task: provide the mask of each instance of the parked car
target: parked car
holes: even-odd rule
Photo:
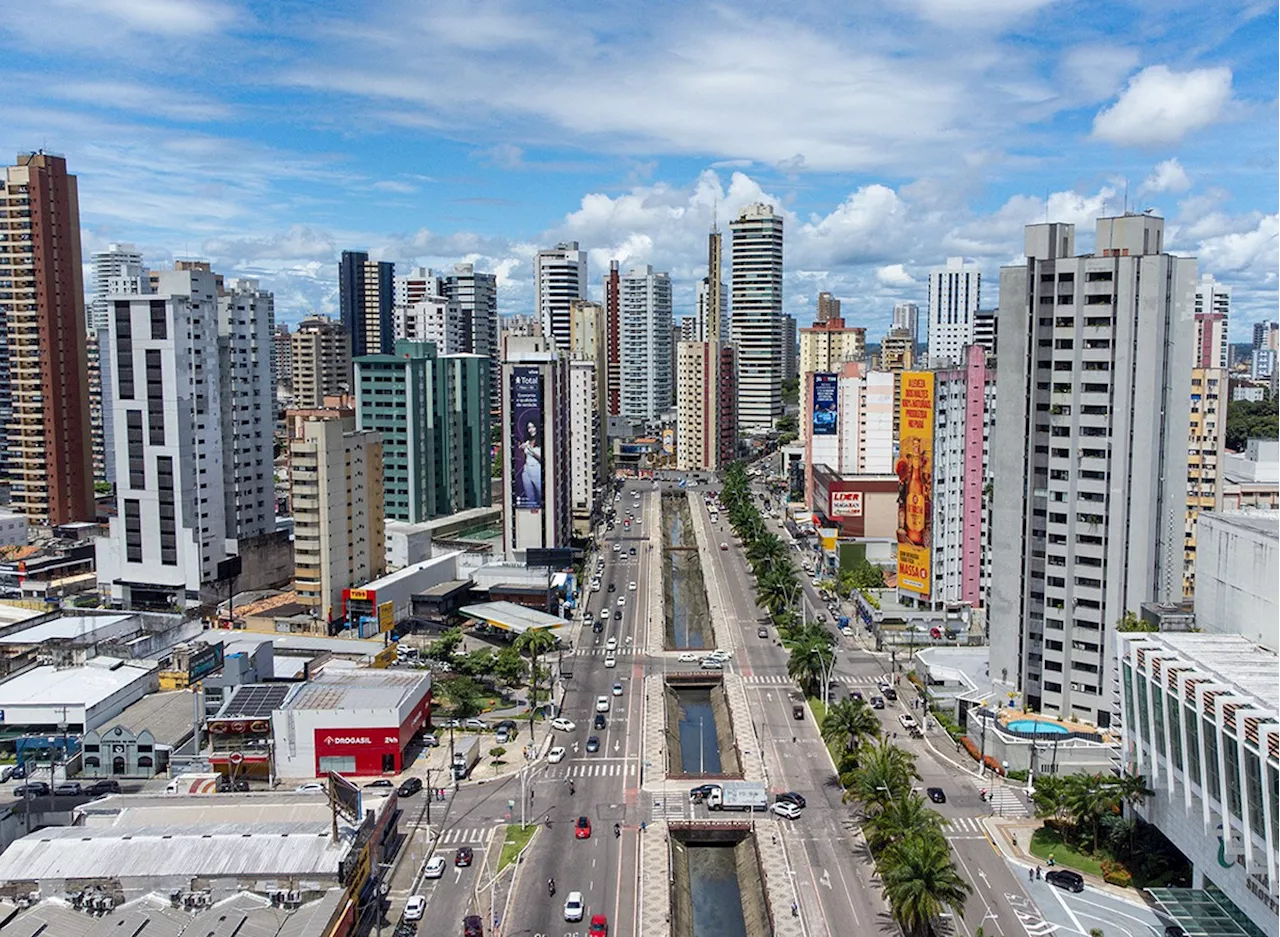
[[[723,662],[721,658],[715,657],[704,657],[699,663],[700,668],[704,670],[719,670],[723,669]]]
[[[769,638],[769,633],[767,627],[763,626],[759,626],[757,630],[757,636],[760,638]]]
[[[806,799],[800,794],[796,792],[785,792],[776,796],[775,801],[793,803],[798,807],[803,809],[806,805]]]
[[[776,801],[770,808],[771,812],[780,817],[794,820],[799,818],[801,814],[801,809],[793,803],[786,801]]]
[[[885,709],[885,702],[882,696],[877,695],[871,697],[870,702],[871,707],[876,710],[881,710]]]
[[[4,783],[10,780],[13,776],[16,767],[12,765],[6,765],[0,768],[0,783]]]
[[[1055,869],[1045,873],[1044,878],[1048,883],[1072,892],[1079,893],[1084,890],[1084,881],[1082,876],[1075,871],[1063,869]]]
[[[405,920],[412,921],[421,920],[423,916],[426,906],[426,900],[424,896],[418,895],[412,895],[406,902],[403,916]]]
[[[471,847],[467,846],[462,846],[457,849],[455,853],[454,862],[456,867],[470,867],[473,861],[473,851]]]
[[[888,685],[881,686],[881,693],[886,700],[896,701],[898,697],[896,689]]]
[[[940,804],[947,802],[946,793],[939,787],[930,787],[926,789],[926,794],[932,802]]]
[[[409,797],[421,791],[423,787],[423,783],[421,779],[416,777],[410,777],[403,780],[398,789],[397,792],[400,797]]]
[[[472,717],[465,720],[463,726],[468,729],[481,730],[481,731],[486,730],[489,728],[488,724],[479,718]]]
[[[684,652],[679,655],[678,660],[681,662],[698,662],[701,658],[697,653],[691,652]]]
[[[435,855],[430,858],[427,863],[424,870],[424,877],[430,879],[437,879],[443,876],[446,866],[446,861],[443,856]]]
[[[316,781],[310,781],[302,784],[295,788],[295,793],[326,793],[328,789],[324,782]]]
[[[106,794],[121,793],[121,788],[119,782],[114,779],[100,779],[90,784],[86,789],[86,793],[93,796],[101,796]]]
[[[49,796],[51,792],[50,785],[45,781],[32,780],[16,786],[12,792],[14,798],[39,797]]]
[[[427,733],[422,736],[422,743],[425,748],[439,747],[439,738],[433,733]]]
[[[52,789],[55,796],[80,796],[84,793],[81,783],[76,781],[64,781]]]

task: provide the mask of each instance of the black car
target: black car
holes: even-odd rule
[[[467,846],[463,846],[456,850],[454,861],[456,867],[470,867],[473,861],[473,851],[471,847]]]
[[[121,793],[121,788],[119,782],[114,779],[100,779],[88,786],[84,792],[92,796],[99,796],[114,793]]]
[[[593,633],[602,633],[604,629],[604,623],[597,618],[593,623],[592,629]]]
[[[1044,878],[1048,883],[1072,892],[1079,893],[1084,890],[1084,881],[1082,876],[1074,871],[1062,869],[1055,869],[1046,873]]]
[[[516,721],[511,719],[504,719],[495,724],[495,731],[507,730],[510,733],[516,731],[518,727]]]
[[[422,780],[416,777],[410,777],[405,779],[400,785],[397,792],[400,797],[408,797],[413,795],[422,790],[423,784]]]
[[[593,728],[597,730],[603,730],[606,728],[607,724],[606,716],[602,713],[598,713],[594,716],[593,723]]]
[[[12,791],[13,797],[21,799],[27,797],[42,797],[49,796],[51,792],[50,785],[43,781],[33,780],[17,786]]]
[[[865,696],[859,691],[855,690],[850,693],[850,699],[858,701],[863,701]]]
[[[629,555],[631,556],[635,556],[636,554],[636,549],[635,547],[631,547],[629,551]]]
[[[884,698],[888,700],[897,700],[898,696],[896,690],[890,686],[882,686],[881,691]]]
[[[801,794],[794,792],[785,792],[776,796],[775,802],[791,803],[800,808],[806,807],[806,800]]]
[[[926,789],[926,794],[932,802],[940,804],[948,802],[945,793],[940,787],[930,787]]]
[[[244,778],[237,778],[232,783],[232,790],[236,792],[248,792],[251,790],[250,785],[248,780]]]
[[[616,591],[616,583],[610,582],[607,589],[607,593],[612,593]]]
[[[391,780],[383,778],[375,780],[364,785],[365,789],[393,788],[395,786]]]
[[[598,737],[593,735],[594,736],[589,736],[586,742],[586,752],[593,753],[600,751],[600,742]]]
[[[870,702],[872,709],[879,710],[885,709],[885,702],[883,697],[877,695],[871,697]]]
[[[481,917],[477,915],[468,915],[463,920],[463,937],[484,937]]]
[[[622,616],[622,613],[620,609],[614,611],[614,620],[621,620]]]
[[[711,792],[719,787],[719,785],[713,784],[704,784],[690,789],[689,796],[691,801],[695,801],[705,799]]]

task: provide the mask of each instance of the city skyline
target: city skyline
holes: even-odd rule
[[[752,22],[749,14],[709,8],[623,14],[603,7],[570,18],[572,39],[592,54],[569,57],[562,12],[550,12],[440,7],[423,14],[392,3],[354,24],[332,9],[302,23],[293,11],[250,11],[210,0],[137,10],[81,7],[68,19],[54,5],[0,28],[9,77],[57,76],[31,83],[0,135],[11,153],[43,147],[65,154],[81,181],[85,258],[114,241],[135,243],[153,267],[167,266],[175,256],[207,258],[229,277],[255,277],[275,293],[281,322],[337,312],[336,259],[345,248],[404,265],[442,268],[462,260],[497,275],[503,314],[532,311],[532,254],[563,240],[578,240],[589,253],[590,299],[600,300],[599,276],[611,258],[671,272],[676,316],[692,313],[707,228],[756,200],[777,205],[788,227],[783,310],[808,325],[820,290],[843,299],[845,320],[880,334],[896,301],[924,302],[928,268],[963,255],[994,285],[998,267],[1019,256],[1022,224],[1048,219],[1087,225],[1097,215],[1153,208],[1168,220],[1169,246],[1234,288],[1233,341],[1275,308],[1278,277],[1275,158],[1275,12],[1244,4],[1089,10],[1068,4],[988,4],[962,17],[935,0],[890,15],[870,8],[857,18],[861,40],[816,7]],[[766,36],[805,67],[765,72],[738,53]],[[739,79],[721,100],[696,93],[701,74]],[[216,45],[222,67],[170,52],[197,42]],[[405,42],[439,50],[432,72],[398,50]],[[706,46],[692,71],[680,56],[691,35]],[[893,58],[862,39],[893,33]],[[524,93],[553,78],[562,95]],[[911,122],[890,119],[905,104],[916,113]],[[827,92],[808,93],[819,72]]]

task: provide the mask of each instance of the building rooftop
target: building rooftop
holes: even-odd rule
[[[33,668],[0,683],[0,709],[25,705],[60,705],[93,707],[123,688],[154,674],[154,669],[118,659],[98,656],[82,666],[61,668],[46,665]]]
[[[116,726],[122,726],[135,734],[145,729],[150,731],[158,744],[176,748],[194,733],[193,723],[194,715],[191,693],[182,690],[151,694],[131,705],[118,715],[99,726],[96,731],[103,735]]]
[[[73,639],[93,643],[132,632],[136,629],[137,621],[133,615],[104,615],[100,616],[69,615],[29,626],[0,637],[0,644],[22,645],[27,644],[39,644],[47,641],[61,639]]]
[[[472,581],[468,579],[464,580],[456,579],[440,583],[414,594],[420,596],[429,597],[434,596],[441,597],[446,596],[458,590],[470,587],[472,585]]]
[[[403,580],[410,579],[427,569],[438,566],[445,567],[456,564],[457,557],[461,555],[461,551],[451,551],[422,562],[404,568],[363,585],[362,589],[373,591],[387,589]],[[450,578],[455,578],[451,573]]]
[[[250,640],[257,635],[272,643],[276,659],[285,654],[296,652],[304,656],[313,656],[326,651],[336,656],[349,657],[361,660],[370,659],[387,648],[381,637],[370,639],[327,637],[307,635],[260,632],[229,632],[225,630],[212,629],[204,632],[199,636],[207,641],[231,640],[243,637]]]
[[[463,606],[458,610],[462,615],[485,622],[491,626],[521,634],[530,629],[563,629],[568,623],[564,619],[507,601],[500,601]]]
[[[430,686],[430,673],[378,670],[321,674],[299,688],[280,708],[288,710],[338,709],[351,710],[365,710],[397,708],[408,698],[415,696],[423,685]]]
[[[1219,682],[1237,687],[1243,695],[1254,696],[1270,713],[1280,712],[1280,682],[1276,681],[1280,661],[1275,654],[1238,635],[1170,632],[1140,633],[1140,639],[1160,644],[1213,675]]]
[[[1268,536],[1273,539],[1280,539],[1280,511],[1243,511],[1239,512],[1206,512],[1200,516],[1209,518],[1213,522],[1249,530]]]

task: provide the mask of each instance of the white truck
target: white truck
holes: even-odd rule
[[[464,780],[481,758],[481,739],[473,737],[461,740],[455,744],[452,760],[452,769],[455,780]]]
[[[229,790],[229,783],[224,775],[217,773],[202,773],[198,774],[182,774],[174,777],[166,787],[166,794],[193,795],[202,795],[218,793]]]
[[[706,795],[706,804],[709,810],[766,810],[768,806],[768,796],[764,783],[745,781],[725,781],[717,783]]]

